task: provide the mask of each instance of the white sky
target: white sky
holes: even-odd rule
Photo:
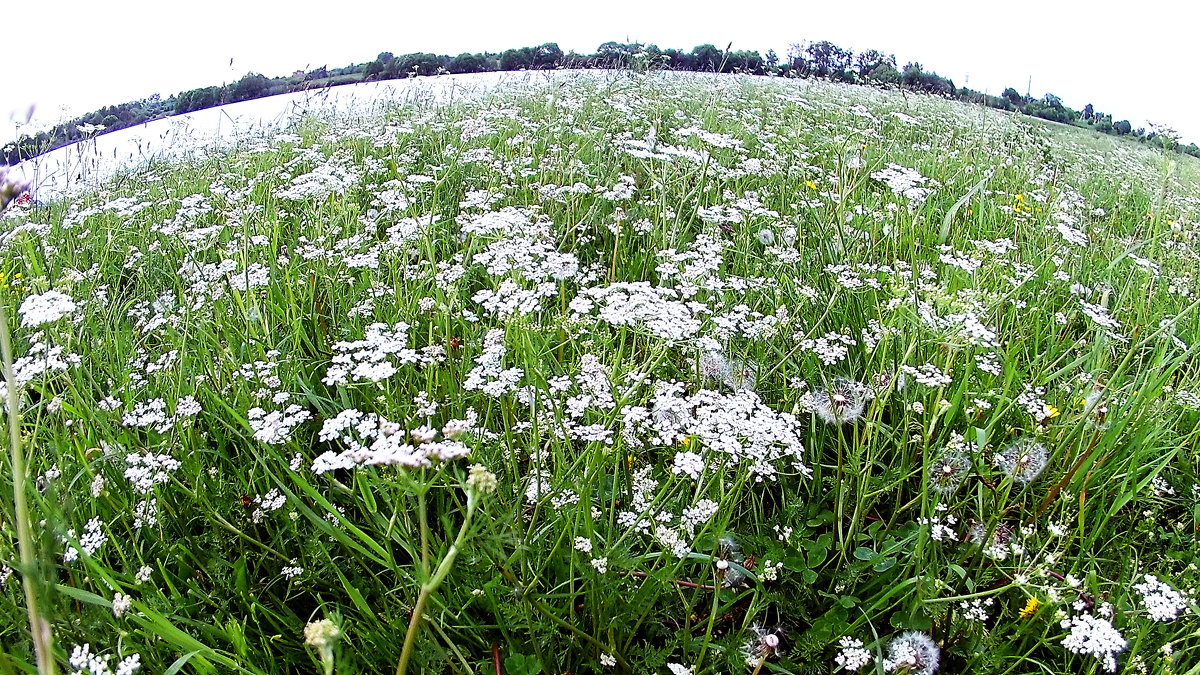
[[[20,117],[31,104],[38,106],[33,122],[42,124],[158,93],[165,97],[187,89],[232,82],[251,70],[272,77],[323,65],[338,67],[370,61],[381,51],[446,53],[496,51],[554,41],[565,51],[592,53],[603,41],[637,41],[686,50],[703,43],[765,52],[772,47],[784,58],[790,43],[827,40],[856,52],[872,48],[895,54],[899,62],[916,61],[963,86],[997,95],[1009,85],[1024,93],[1031,75],[1034,97],[1051,91],[1076,110],[1090,102],[1099,110],[1142,127],[1148,121],[1170,124],[1189,142],[1200,142],[1200,95],[1195,89],[1194,45],[1183,34],[1193,32],[1200,13],[1180,0],[1152,0],[1120,5],[1112,1],[1012,0],[1005,2],[966,0],[807,2],[803,0],[708,4],[637,0],[504,2],[500,0],[432,2],[343,0],[339,2],[231,0],[180,2],[129,0],[102,5],[78,0],[42,0],[35,13],[47,19],[11,22],[4,39],[11,70],[0,87],[0,143],[13,139],[16,129],[9,111]]]

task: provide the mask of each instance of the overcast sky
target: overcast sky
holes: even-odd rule
[[[13,138],[16,125],[6,120],[36,104],[35,120],[43,123],[159,93],[165,97],[187,89],[230,82],[253,70],[272,77],[324,65],[335,67],[370,61],[381,51],[459,54],[557,42],[563,50],[591,53],[604,41],[636,41],[689,50],[702,42],[762,52],[773,47],[783,58],[792,42],[828,40],[857,52],[871,48],[895,54],[900,65],[914,60],[963,86],[995,94],[1010,86],[1037,96],[1052,92],[1076,110],[1091,102],[1097,110],[1142,127],[1149,121],[1174,126],[1187,142],[1200,142],[1200,95],[1195,92],[1194,33],[1199,12],[1181,0],[1145,0],[1135,3],[1035,1],[980,2],[976,0],[811,2],[661,2],[654,0],[519,2],[465,0],[421,3],[344,0],[337,2],[230,0],[179,3],[139,0],[99,3],[74,0],[43,0],[31,14],[8,13],[4,39],[11,72],[0,87],[0,144]]]

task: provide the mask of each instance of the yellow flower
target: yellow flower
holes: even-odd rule
[[[1061,414],[1059,409],[1052,405],[1046,405],[1046,418],[1051,419],[1057,417]]]
[[[1025,605],[1020,611],[1020,618],[1024,619],[1028,619],[1036,613],[1040,604],[1036,597],[1030,597],[1027,601]]]
[[[805,184],[809,189],[813,189],[814,190],[818,189],[818,187],[814,180],[808,180]]]

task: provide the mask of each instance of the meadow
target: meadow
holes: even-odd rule
[[[319,117],[197,157],[153,162],[74,197],[13,205],[0,216],[0,295],[11,337],[9,429],[0,512],[0,672],[7,673],[607,673],[1200,673],[1196,591],[1200,522],[1200,295],[1200,162],[1168,151],[936,98],[814,81],[631,73],[508,87],[456,104],[416,102],[364,116]]]

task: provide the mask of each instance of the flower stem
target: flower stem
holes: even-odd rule
[[[476,502],[476,493],[469,489],[465,517],[455,540],[433,574],[421,587],[416,604],[413,610],[395,675],[404,675],[410,658],[424,610],[429,598],[438,588],[449,573],[470,529],[474,514]],[[426,526],[424,522],[424,513],[422,513],[422,529]]]
[[[39,611],[36,582],[36,563],[30,524],[31,520],[26,494],[26,470],[19,429],[19,398],[13,370],[12,350],[5,308],[0,304],[0,350],[2,354],[6,388],[14,501],[14,513],[17,529],[22,579],[39,675],[53,675],[57,671],[52,651],[50,626],[42,617]]]

